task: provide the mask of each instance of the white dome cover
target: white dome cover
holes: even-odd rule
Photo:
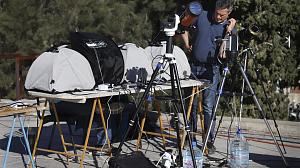
[[[30,68],[26,77],[25,86],[26,90],[38,90],[50,92],[63,92],[77,90],[89,90],[94,88],[95,82],[91,68],[89,63],[84,56],[77,52],[64,46],[60,46],[62,47],[58,47],[57,51],[51,52],[45,52],[40,55],[33,63]]]

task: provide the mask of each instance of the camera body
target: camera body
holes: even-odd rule
[[[236,56],[238,53],[239,39],[237,34],[235,33],[230,33],[232,34],[228,34],[223,38],[216,38],[215,41],[217,44],[217,46],[222,46],[225,51],[227,56]]]
[[[238,49],[239,39],[237,34],[228,34],[230,35],[226,35],[225,38],[224,43],[225,41],[225,50],[231,54],[236,54],[238,53]]]
[[[161,30],[170,29],[174,29],[176,26],[176,17],[173,16],[175,15],[172,15],[168,17],[165,21],[161,22],[160,28],[161,26]]]
[[[166,21],[162,22],[161,25],[161,29],[165,32],[166,36],[174,36],[176,31],[178,28],[179,22],[180,24],[180,19],[178,15],[176,13],[175,15],[169,16]]]

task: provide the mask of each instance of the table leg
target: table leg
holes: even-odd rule
[[[6,168],[6,164],[9,151],[11,143],[12,137],[14,130],[16,118],[16,116],[14,116],[13,123],[12,124],[10,133],[9,138],[7,145],[6,151],[3,162],[2,167],[5,168]]]
[[[25,144],[27,149],[27,151],[29,155],[29,157],[33,167],[35,167],[34,160],[32,158],[31,151],[27,136],[25,131],[23,122],[21,117],[19,115],[18,117],[21,127],[24,137]]]
[[[90,118],[87,132],[84,145],[83,152],[81,156],[80,164],[80,168],[84,167],[83,166],[83,163],[85,155],[85,154],[87,147],[89,139],[91,127],[93,122],[94,114],[96,109],[97,99],[95,99],[93,103],[93,106]]]
[[[200,118],[200,123],[202,131],[202,142],[204,142],[205,135],[206,133],[205,134],[204,123],[204,117],[202,103],[202,96],[199,92],[199,88],[197,88],[198,104],[198,111]],[[206,148],[204,152],[207,156],[208,154],[208,149]]]
[[[98,106],[102,122],[103,127],[106,137],[107,142],[109,149],[111,146],[110,141],[107,130],[105,119],[103,113],[102,105],[101,104],[100,99],[97,99]]]
[[[145,102],[145,109],[143,117],[141,123],[140,127],[140,131],[138,135],[136,146],[136,150],[138,151],[142,144],[140,143],[142,143],[141,140],[142,135],[144,130],[144,126],[146,119],[148,111],[148,102]],[[139,122],[138,120],[137,122]]]
[[[160,104],[157,100],[154,100],[154,103],[156,107],[158,113],[159,119],[160,131],[163,143],[164,150],[166,147],[166,140],[164,132],[163,122],[162,119],[162,115],[161,111]]]
[[[191,112],[194,99],[194,96],[197,96],[195,95],[196,91],[196,87],[194,87],[193,86],[192,91],[189,103],[187,113],[187,120],[189,121]],[[181,140],[182,140],[181,143],[181,148],[183,149],[185,142],[186,135],[186,131],[184,130],[183,129],[183,134]],[[187,122],[189,123],[191,122]],[[191,127],[190,129],[192,129]]]
[[[63,133],[61,128],[59,119],[56,108],[54,102],[51,102],[51,105],[53,109],[55,115],[56,121],[56,125],[58,129],[61,140],[65,154],[66,154],[68,165],[69,163],[69,156],[67,154],[67,150],[64,139]]]
[[[37,150],[37,147],[40,136],[41,130],[43,126],[44,117],[45,113],[45,109],[44,111],[43,109],[41,118],[40,120],[38,129],[37,134],[35,141],[34,146],[32,153],[32,160],[34,160],[35,154]],[[44,106],[46,107],[47,105],[47,101],[46,101]],[[30,163],[28,167],[31,168],[31,164]]]
[[[34,161],[35,154],[37,150],[37,147],[40,136],[41,130],[43,126],[44,117],[45,113],[45,109],[44,111],[43,109],[41,118],[40,120],[38,129],[37,134],[35,141],[34,146],[32,153],[32,158]],[[46,107],[47,105],[47,101],[46,101],[44,106]]]

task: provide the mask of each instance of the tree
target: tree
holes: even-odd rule
[[[164,10],[168,7],[175,7],[174,2],[170,0],[168,1],[144,1],[140,0],[136,1],[127,0],[129,1],[91,0],[79,0],[75,1],[69,0],[34,0],[30,1],[26,0],[2,0],[0,6],[0,53],[18,53],[24,55],[39,54],[51,47],[51,45],[63,41],[68,41],[69,32],[76,31],[74,30],[99,33],[110,37],[119,44],[127,42],[131,42],[145,47],[151,39],[159,19],[165,16]],[[0,82],[2,92],[1,96],[8,96],[8,92],[15,84],[9,81],[14,80],[13,63],[10,64],[11,73],[4,73],[4,68],[0,70],[1,78],[6,80]],[[0,67],[8,67],[5,60],[1,60]]]
[[[69,32],[76,30],[99,33],[110,37],[119,44],[127,42],[135,43],[143,47],[147,46],[149,41],[153,39],[160,30],[160,21],[167,18],[170,13],[174,13],[179,8],[175,5],[183,5],[190,1],[161,0],[152,1],[148,0],[60,0],[2,0],[0,3],[0,53],[19,53],[24,55],[39,54],[49,48],[52,44],[68,40]],[[299,71],[297,72],[297,66],[299,67],[300,56],[299,55],[299,30],[300,20],[298,19],[300,8],[300,1],[296,0],[236,0],[235,7],[232,17],[236,18],[238,22],[237,26],[240,32],[245,31],[252,25],[256,25],[261,29],[258,35],[249,35],[239,39],[244,47],[251,47],[256,54],[256,58],[250,57],[248,61],[248,66],[247,73],[253,87],[266,110],[266,99],[263,93],[262,86],[258,81],[258,76],[256,75],[254,65],[258,67],[260,78],[264,85],[276,117],[282,118],[286,113],[288,101],[287,95],[283,94],[283,88],[296,85],[299,80]],[[0,60],[0,84],[1,96],[13,98],[12,90],[15,85],[13,73],[14,63],[6,60]],[[246,99],[245,103],[247,106],[248,115],[252,116],[257,113],[254,107],[252,99]],[[200,0],[205,9],[209,9],[212,5],[213,0]],[[291,40],[290,48],[285,41],[288,36]],[[234,88],[241,88],[238,82]],[[238,78],[241,80],[240,73]]]
[[[248,77],[258,97],[262,100],[263,108],[267,113],[267,117],[270,117],[270,112],[267,108],[267,101],[269,101],[274,112],[275,117],[281,118],[286,117],[288,101],[287,95],[283,93],[283,89],[294,85],[297,74],[297,66],[299,66],[299,39],[299,18],[298,20],[300,6],[299,1],[293,0],[289,1],[285,0],[281,1],[277,0],[237,0],[233,17],[237,18],[239,30],[245,29],[244,31],[255,24],[260,28],[260,33],[255,36],[253,35],[246,36],[239,40],[242,42],[244,49],[248,47],[252,48],[255,53],[255,57],[250,57],[248,61]],[[258,81],[261,80],[266,90],[268,97],[266,98],[264,94],[263,87]],[[251,106],[253,103],[252,99],[246,99],[245,103]],[[254,109],[247,112],[251,116],[256,113],[257,109]],[[286,41],[290,35],[291,41],[290,48]],[[258,70],[258,73],[254,72]]]

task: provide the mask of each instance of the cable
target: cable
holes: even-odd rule
[[[20,101],[14,101],[14,102],[7,105],[1,106],[0,105],[0,110],[2,108],[9,107],[13,108],[22,107],[30,107],[34,105],[29,105],[24,103]]]
[[[104,81],[101,67],[100,62],[98,57],[98,53],[95,47],[94,50],[96,57],[98,65],[99,70],[101,77],[103,85],[104,83]]]
[[[109,103],[113,96],[112,96],[108,99],[107,103],[109,114],[106,120],[106,131],[108,135],[108,131],[109,129],[108,130],[109,126],[109,121],[111,114],[111,109]],[[104,147],[107,142],[107,138],[105,138],[105,140],[103,144],[102,143],[102,147],[100,151],[101,151],[102,154]],[[109,136],[108,138],[110,138]]]

